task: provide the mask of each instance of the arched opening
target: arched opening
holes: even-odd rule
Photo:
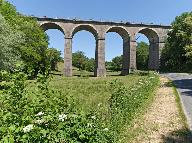
[[[137,47],[136,48],[136,61],[137,69],[140,70],[148,70],[149,56],[149,41],[148,39],[144,34],[138,33],[136,36]]]
[[[137,69],[140,70],[158,70],[159,66],[159,39],[157,34],[154,30],[147,28],[146,28],[139,31],[136,36],[137,47],[136,56]]]
[[[106,63],[107,75],[120,75],[120,74],[124,75],[128,74],[129,68],[129,52],[128,52],[130,48],[129,38],[129,34],[128,33],[124,28],[118,27],[113,27],[109,29],[106,34],[106,46],[105,51],[106,59]]]
[[[47,35],[49,39],[49,46],[48,44],[49,49],[48,54],[50,55],[49,58],[50,61],[49,61],[51,65],[51,69],[53,74],[60,74],[60,76],[63,72],[64,62],[63,63],[64,55],[64,49],[65,37],[63,29],[58,25],[54,23],[44,23],[46,24],[42,24],[41,26]]]
[[[75,76],[94,76],[95,66],[95,53],[97,34],[96,30],[92,27],[88,25],[81,25],[77,27],[76,27],[73,32],[72,35],[72,56],[73,74]]]

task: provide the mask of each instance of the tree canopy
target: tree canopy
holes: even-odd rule
[[[12,48],[7,48],[3,51],[9,50],[13,51],[8,53],[13,53],[17,55],[17,60],[19,59],[23,64],[23,71],[26,73],[30,74],[32,78],[36,77],[36,76],[39,72],[44,74],[46,70],[50,70],[50,67],[54,68],[53,61],[54,60],[58,60],[58,57],[59,53],[52,49],[48,49],[48,37],[38,23],[37,20],[31,17],[25,16],[17,12],[14,6],[4,0],[0,0],[0,14],[3,16],[0,18],[5,20],[0,23],[5,25],[4,26],[0,28],[5,32],[1,32],[1,37],[3,34],[3,36],[0,40],[5,42],[4,43],[4,48],[7,44],[8,45],[10,46],[7,46]],[[12,63],[10,58],[9,61],[10,62],[6,64],[8,65],[13,65],[13,61]],[[50,58],[50,54],[55,57]],[[1,56],[1,60],[2,62],[2,57],[6,56]],[[7,39],[5,41],[3,37]],[[8,57],[14,57],[9,55]],[[2,68],[2,66],[0,70],[4,69]],[[3,48],[0,49],[3,50]]]
[[[149,53],[149,46],[148,44],[144,42],[141,42],[137,44],[136,58],[137,68],[137,69],[142,70],[147,70],[148,68]]]
[[[6,22],[4,18],[3,18],[1,14],[0,15],[0,69],[3,70],[7,70],[12,71],[17,63],[17,62],[21,60],[21,57],[19,53],[16,49],[23,41],[22,39],[23,35],[21,32],[19,32],[15,33]]]
[[[90,59],[84,55],[86,54],[85,53],[81,51],[78,51],[72,54],[72,64],[73,66],[78,68],[80,70],[85,70],[91,72],[93,72],[95,68],[95,60],[94,58],[90,58]]]
[[[168,33],[168,37],[165,48],[162,50],[161,63],[161,69],[165,70],[166,71],[176,71],[180,72],[185,71],[191,71],[192,69],[192,12],[185,12],[187,13],[183,13],[181,16],[177,16],[176,18],[172,24],[172,30]]]
[[[148,44],[144,42],[141,42],[137,44],[137,49],[136,54],[137,68],[141,70],[147,70],[148,68],[148,64],[149,50],[149,46]],[[106,64],[107,70],[114,71],[121,71],[122,69],[122,64],[123,56],[121,55],[122,56],[117,56],[112,59],[112,61],[108,62],[106,62]]]
[[[56,70],[57,69],[57,65],[59,62],[63,62],[63,58],[61,58],[61,51],[59,51],[55,48],[48,48],[47,51],[47,55],[46,53],[47,57],[47,61],[49,62],[50,68],[52,71]]]
[[[121,71],[122,69],[122,54],[121,56],[117,56],[113,58],[111,62],[106,62],[106,64],[107,70],[114,71]]]

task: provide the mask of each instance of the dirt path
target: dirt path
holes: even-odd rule
[[[165,73],[167,74],[162,74],[162,75],[167,77],[173,81],[180,95],[182,103],[189,126],[192,132],[192,75],[185,73]]]
[[[162,77],[160,78],[161,84],[161,85],[157,92],[157,94],[151,106],[145,114],[142,119],[141,119],[135,123],[134,130],[137,131],[134,141],[130,141],[133,143],[192,143],[192,139],[190,135],[190,133],[185,127],[185,125],[178,108],[176,100],[172,86],[171,87],[167,78]]]

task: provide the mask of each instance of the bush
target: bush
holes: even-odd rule
[[[43,75],[39,75],[36,84],[35,90],[31,93],[27,91],[25,74],[19,71],[12,74],[4,73],[4,82],[0,84],[2,84],[6,90],[4,90],[0,97],[0,103],[1,107],[0,116],[0,141],[13,143],[14,142],[79,142],[87,142],[91,143],[96,142],[100,143],[104,141],[104,142],[108,142],[106,139],[107,135],[107,131],[99,122],[100,120],[97,114],[91,113],[77,113],[75,109],[72,108],[71,103],[68,96],[61,95],[59,91],[48,88],[49,82],[46,80],[49,78]]]

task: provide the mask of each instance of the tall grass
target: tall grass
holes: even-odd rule
[[[1,108],[0,117],[0,141],[17,142],[62,142],[103,143],[117,143],[122,137],[123,128],[131,123],[136,116],[145,106],[148,101],[152,98],[154,89],[158,84],[158,76],[153,73],[142,75],[137,74],[120,77],[94,78],[83,77],[79,78],[67,78],[60,76],[55,76],[49,81],[43,76],[39,76],[38,81],[32,81],[24,82],[23,77],[18,73],[12,77],[11,83],[0,97],[0,110]],[[13,96],[14,92],[20,96]],[[21,90],[18,85],[23,85]],[[19,116],[14,113],[19,111]],[[20,83],[18,82],[19,78],[22,78]],[[16,102],[17,106],[9,103],[15,103]]]

